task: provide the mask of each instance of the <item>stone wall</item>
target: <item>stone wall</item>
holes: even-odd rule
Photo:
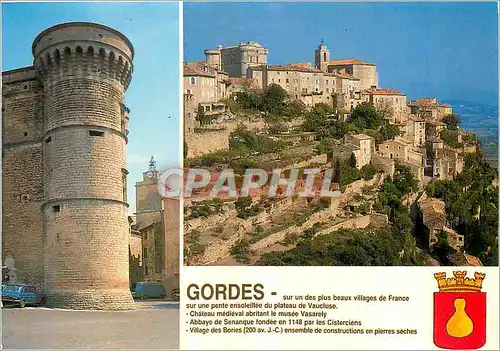
[[[375,168],[378,171],[382,171],[387,175],[391,177],[393,177],[395,170],[395,162],[394,160],[377,154],[373,154],[372,157],[372,164]]]
[[[245,234],[251,231],[253,227],[251,222],[248,220],[243,220],[236,217],[225,222],[225,227],[238,227],[234,234],[225,240],[223,239],[212,241],[204,245],[204,251],[201,255],[190,257],[189,261],[190,265],[206,265],[212,263],[230,255],[231,248],[240,240],[244,237]]]
[[[335,214],[329,209],[315,213],[308,218],[306,222],[299,226],[293,225],[279,232],[270,235],[254,243],[249,246],[250,250],[257,251],[261,250],[274,244],[283,241],[287,236],[292,235],[298,235],[302,234],[305,230],[311,227],[318,222],[324,221],[330,218]]]
[[[181,211],[179,199],[173,199],[163,198],[163,208],[165,231],[165,255],[165,274],[167,277],[174,276],[178,277],[180,270],[179,264],[180,260],[180,217]]]
[[[3,73],[2,105],[3,133],[3,153],[2,164],[3,168],[2,225],[2,242],[4,263],[14,274],[10,274],[10,283],[20,283],[33,284],[41,291],[44,287],[44,276],[43,245],[44,239],[42,206],[44,201],[42,132],[43,120],[43,90],[35,69],[33,67]]]
[[[142,252],[142,236],[138,233],[131,233],[129,243],[129,275],[130,285],[133,285],[143,280]]]
[[[202,231],[216,226],[222,223],[228,219],[233,218],[237,216],[237,212],[234,207],[234,205],[224,205],[221,211],[217,214],[207,217],[201,217],[185,220],[184,221],[184,235],[194,230]]]
[[[353,194],[357,193],[361,193],[363,187],[368,186],[375,186],[379,185],[384,181],[385,177],[385,175],[381,173],[377,173],[372,179],[368,180],[361,179],[359,180],[346,185],[342,192],[342,198],[344,199]]]
[[[221,150],[227,150],[229,147],[229,138],[230,130],[226,129],[220,129],[222,130],[205,131],[198,133],[186,134],[185,142],[187,143],[187,150],[188,148],[187,157],[192,158],[198,157],[202,155],[212,153]]]
[[[301,168],[316,164],[325,164],[328,162],[326,154],[320,154],[322,155],[317,155],[313,156],[306,160],[298,162],[286,168]]]

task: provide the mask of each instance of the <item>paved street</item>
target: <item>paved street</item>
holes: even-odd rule
[[[2,328],[4,349],[93,349],[177,349],[179,334],[179,314],[178,303],[174,303],[162,301],[139,301],[137,305],[137,310],[131,311],[80,311],[49,309],[41,307],[37,308],[3,308]]]

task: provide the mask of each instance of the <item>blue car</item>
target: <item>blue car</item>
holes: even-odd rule
[[[18,305],[21,309],[28,305],[35,306],[40,305],[44,303],[45,299],[44,295],[39,293],[33,285],[21,284],[9,284],[5,285],[2,285],[2,305],[11,304]]]

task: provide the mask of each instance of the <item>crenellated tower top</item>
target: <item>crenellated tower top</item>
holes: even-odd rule
[[[121,33],[104,25],[86,22],[72,22],[57,25],[49,28],[40,33],[35,39],[32,45],[32,51],[34,58],[34,65],[39,69],[42,79],[53,78],[59,75],[90,75],[113,79],[119,82],[125,91],[129,85],[133,69],[132,61],[134,56],[134,50],[130,41]]]

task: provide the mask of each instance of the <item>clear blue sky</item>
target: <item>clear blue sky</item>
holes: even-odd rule
[[[204,60],[203,49],[216,48],[219,43],[225,46],[255,40],[269,49],[268,63],[273,64],[283,64],[293,62],[314,62],[314,51],[322,38],[331,51],[331,59],[354,57],[378,64],[380,87],[400,89],[411,99],[424,96],[435,96],[441,100],[457,99],[497,105],[498,74],[497,3],[268,3],[184,3],[184,60]]]
[[[179,14],[178,3],[14,3],[2,4],[2,71],[32,65],[31,43],[38,33],[49,27],[63,22],[78,21],[94,22],[103,24],[118,30],[130,39],[135,49],[133,77],[125,98],[127,106],[131,109],[130,116],[130,130],[127,154],[129,175],[128,182],[128,200],[130,204],[130,212],[135,212],[135,182],[142,180],[142,172],[147,170],[149,159],[153,154],[160,166],[179,162],[180,143],[179,128]]]

